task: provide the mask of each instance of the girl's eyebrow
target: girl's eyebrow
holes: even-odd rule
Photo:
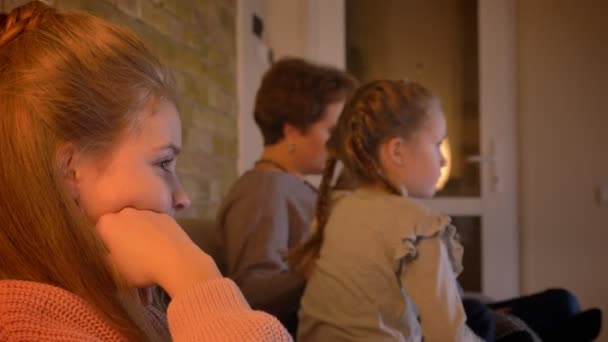
[[[181,148],[172,143],[166,145],[164,145],[157,148],[154,150],[158,151],[166,149],[170,149],[175,155],[179,155],[181,151]]]

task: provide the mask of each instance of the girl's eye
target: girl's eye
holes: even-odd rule
[[[164,160],[159,163],[160,166],[164,171],[171,172],[171,167],[174,160],[173,158],[165,160]]]

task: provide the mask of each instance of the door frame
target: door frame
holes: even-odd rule
[[[460,216],[481,216],[481,263],[482,293],[496,299],[505,299],[519,295],[521,290],[520,273],[517,165],[517,125],[516,40],[515,3],[509,0],[483,1],[479,0],[478,5],[478,16],[480,128],[481,155],[474,159],[480,163],[481,179],[481,197],[442,198],[420,201],[436,210],[449,215]]]

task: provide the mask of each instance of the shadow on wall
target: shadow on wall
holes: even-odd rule
[[[215,258],[216,253],[213,242],[211,239],[212,235],[211,233],[214,225],[214,221],[210,220],[188,219],[177,219],[178,224],[182,227],[193,241],[205,252]]]

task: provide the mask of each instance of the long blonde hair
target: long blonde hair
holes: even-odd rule
[[[320,252],[324,237],[324,232],[330,213],[330,197],[335,170],[338,160],[344,164],[344,176],[350,178],[349,183],[355,187],[370,185],[381,185],[388,192],[400,195],[401,191],[385,177],[380,167],[378,156],[379,146],[390,138],[397,137],[408,138],[421,127],[430,109],[439,100],[428,89],[417,83],[400,81],[378,80],[366,84],[357,90],[345,107],[327,144],[329,156],[324,171],[317,199],[315,232],[308,240],[292,249],[288,254],[289,267],[299,273],[309,274]]]
[[[0,143],[3,160],[0,165],[0,279],[15,279],[42,282],[63,288],[83,298],[105,316],[112,325],[130,340],[158,339],[142,315],[131,308],[138,303],[135,297],[124,300],[125,286],[105,259],[107,252],[94,230],[93,224],[78,206],[64,184],[63,170],[58,160],[59,147],[68,143],[85,152],[101,158],[109,154],[124,132],[139,121],[137,114],[149,100],[162,97],[175,102],[169,75],[158,61],[133,34],[127,30],[85,13],[61,13],[35,0],[0,17]]]

